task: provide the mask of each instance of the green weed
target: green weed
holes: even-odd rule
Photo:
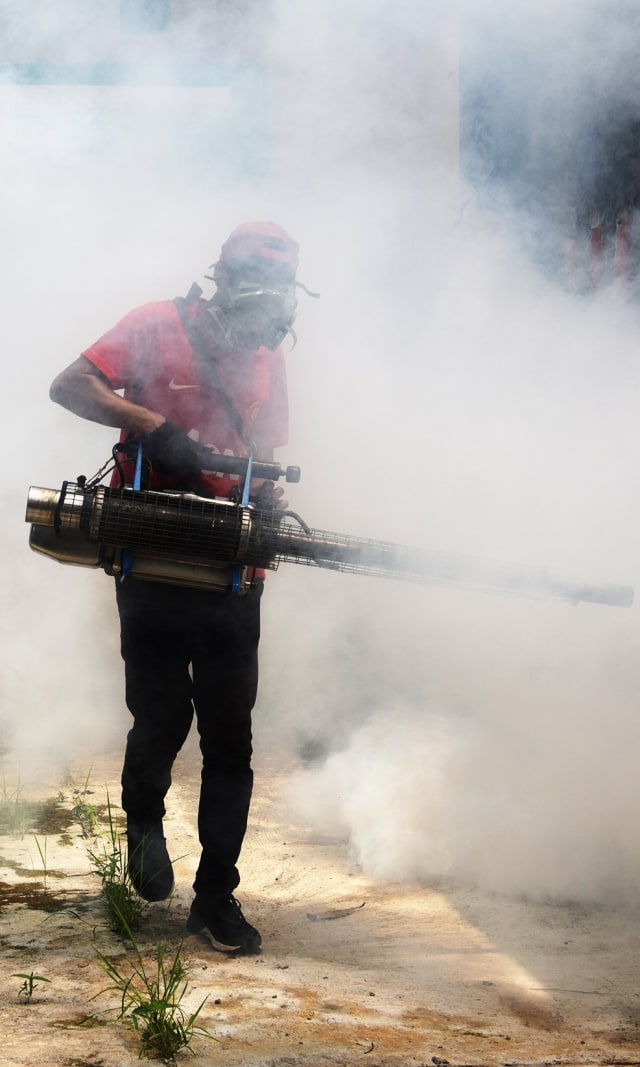
[[[204,998],[195,1011],[189,1012],[182,1006],[188,987],[189,968],[182,958],[182,941],[172,957],[163,941],[156,946],[156,954],[152,965],[147,966],[130,932],[130,938],[135,954],[128,973],[118,967],[113,961],[97,950],[98,961],[110,981],[109,985],[97,995],[114,992],[120,995],[120,1006],[117,1010],[117,1020],[127,1020],[141,1037],[140,1057],[156,1057],[172,1063],[176,1053],[183,1049],[193,1052],[190,1046],[194,1036],[212,1037],[207,1030],[197,1025],[197,1020],[208,998]]]
[[[101,879],[102,892],[107,908],[108,923],[111,929],[121,936],[131,939],[131,934],[139,925],[147,905],[136,893],[128,873],[126,848],[123,849],[122,838],[110,800],[107,795],[107,835],[96,848],[87,850],[93,872]]]
[[[51,979],[35,974],[32,970],[29,974],[23,973],[12,974],[11,977],[23,979],[23,983],[18,992],[18,997],[24,997],[26,1004],[30,1003],[32,997],[36,987],[40,983],[45,982],[49,983]]]
[[[82,788],[73,788],[72,795],[74,802],[70,812],[80,825],[83,837],[92,837],[96,834],[100,812],[99,807],[87,800],[88,796],[93,795],[93,791],[89,789],[89,783],[93,767],[91,767],[86,777]]]
[[[34,834],[34,840],[39,853],[42,865],[43,885],[43,889],[46,894],[47,891],[47,879],[48,875],[47,862],[47,837],[45,836],[42,844],[38,837]]]

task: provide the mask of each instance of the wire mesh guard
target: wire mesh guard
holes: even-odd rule
[[[212,501],[190,494],[130,490],[126,489],[99,489],[90,520],[89,537],[107,546],[121,546],[131,550],[174,558],[226,562],[239,561],[247,547],[250,519],[247,509],[224,502]]]

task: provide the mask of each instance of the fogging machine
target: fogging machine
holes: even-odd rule
[[[100,472],[93,480],[64,481],[59,490],[30,487],[25,518],[31,525],[29,543],[33,550],[66,564],[101,568],[109,575],[243,593],[253,583],[255,568],[274,570],[283,562],[353,573],[526,596],[627,607],[632,604],[634,591],[630,586],[561,580],[547,571],[310,528],[294,511],[279,510],[266,492],[253,501],[207,498],[194,493],[99,485]],[[299,469],[215,454],[212,469],[250,478],[267,479],[271,485],[283,476],[288,481],[299,481]]]

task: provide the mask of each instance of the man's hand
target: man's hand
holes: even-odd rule
[[[156,470],[191,477],[195,476],[205,469],[210,469],[212,457],[211,450],[195,442],[183,431],[167,420],[143,438],[144,453]]]
[[[277,485],[274,490],[274,502],[276,510],[285,511],[289,506],[289,501],[284,498],[285,489]]]
[[[251,499],[261,511],[284,511],[288,508],[289,503],[284,497],[284,490],[281,486],[276,486],[273,481],[263,481],[252,495]]]

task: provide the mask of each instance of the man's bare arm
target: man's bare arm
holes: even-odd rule
[[[49,392],[51,400],[81,417],[100,424],[143,433],[150,433],[165,422],[165,416],[125,399],[113,390],[107,380],[85,356],[80,356],[54,379]]]
[[[163,426],[160,436],[156,433],[152,439],[147,438],[147,448],[154,442],[151,458],[160,469],[193,475],[202,470],[215,470],[214,452],[193,441],[181,430],[177,429],[160,414],[125,399],[113,389],[108,381],[87,357],[81,356],[55,378],[50,388],[50,398],[75,414],[90,421],[147,435]],[[273,449],[261,449],[256,458],[265,461],[273,461]],[[282,499],[283,490],[276,486],[274,493],[276,506],[285,507],[287,502]],[[256,489],[262,482],[255,479],[252,484]]]

